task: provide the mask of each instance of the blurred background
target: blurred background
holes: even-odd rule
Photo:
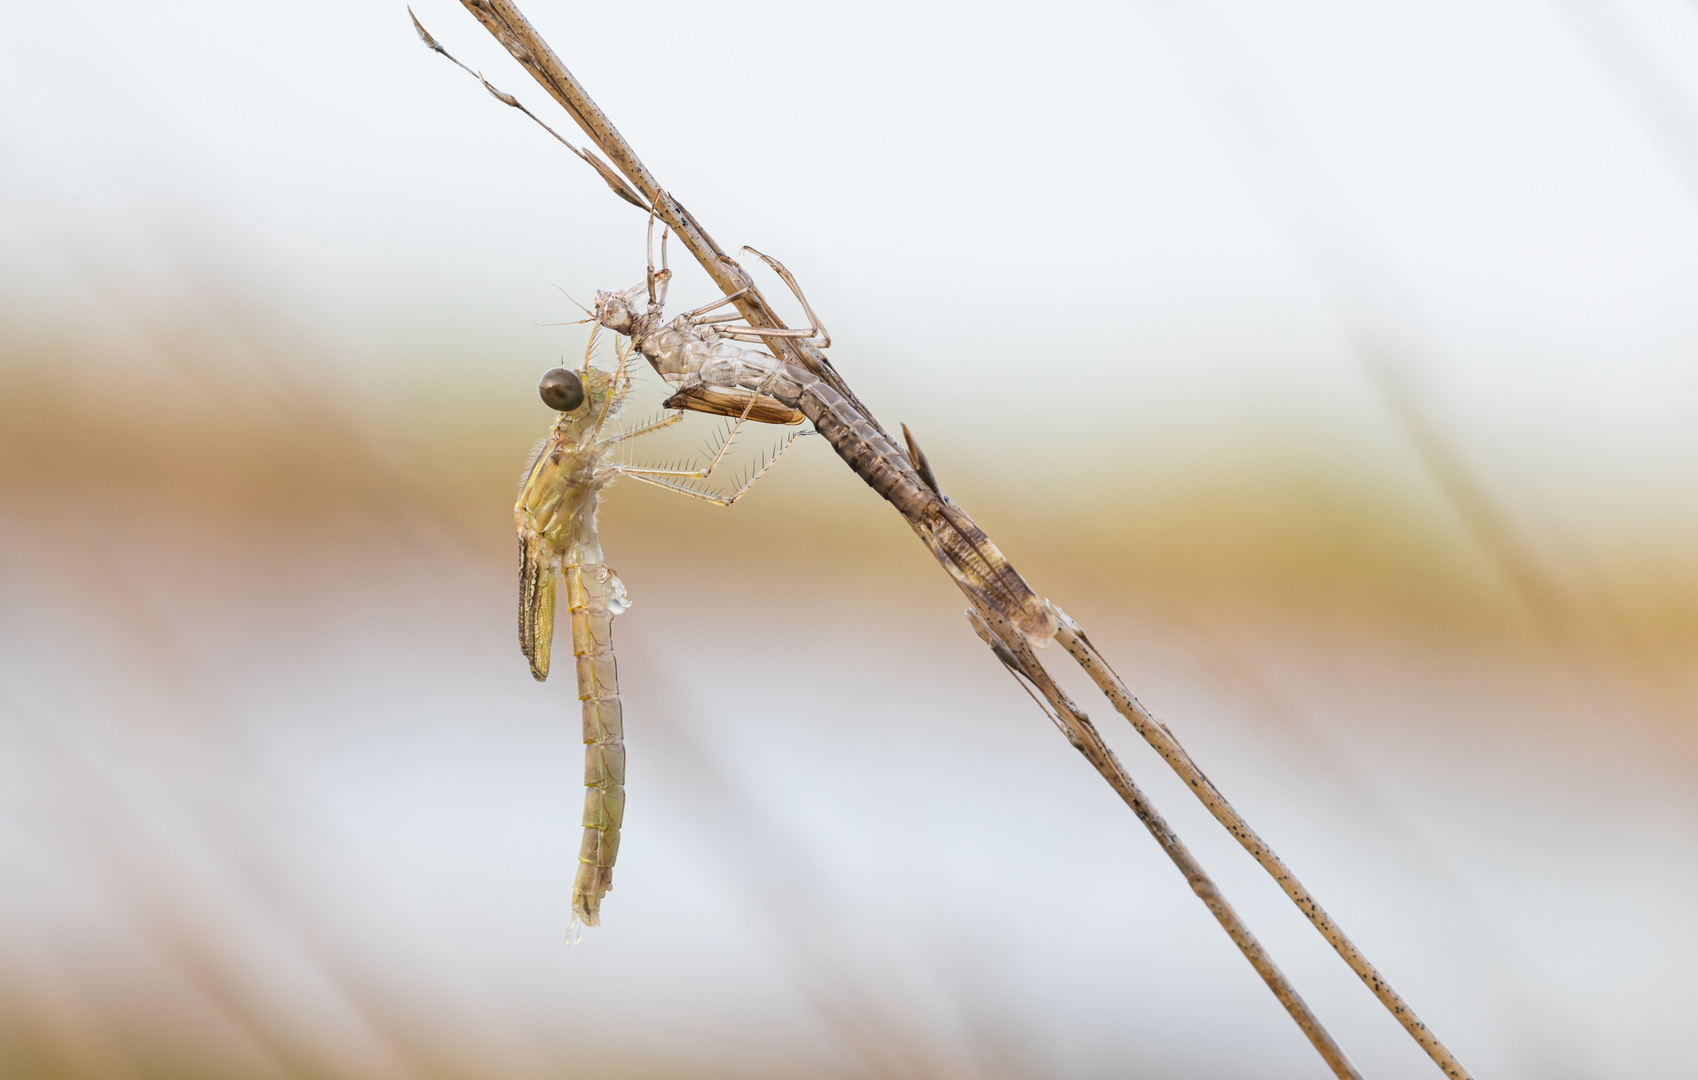
[[[636,601],[617,629],[631,762],[627,826],[604,926],[565,946],[581,793],[575,691],[568,671],[535,685],[517,649],[511,502],[526,453],[551,422],[536,377],[586,346],[571,302],[641,278],[645,219],[530,123],[418,43],[401,3],[134,4],[9,5],[0,59],[0,1074],[9,1077],[1320,1077],[1325,1068],[1152,841],[963,626],[960,597],[905,526],[814,437],[730,512],[625,483],[603,500],[603,544]],[[748,242],[785,260],[834,334],[834,361],[887,425],[910,423],[942,479],[1038,588],[1066,608],[1466,1065],[1483,1078],[1698,1076],[1690,1030],[1698,998],[1698,675],[1698,5],[1671,0],[1381,3],[698,4],[527,2],[527,12],[665,183],[728,250]],[[1437,1075],[1394,1020],[1057,651],[1050,660],[1367,1076]],[[568,121],[453,0],[419,0],[418,16],[450,50],[577,138]],[[706,277],[675,259],[674,311],[712,296]]]

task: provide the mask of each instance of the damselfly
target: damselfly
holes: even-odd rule
[[[624,584],[604,560],[596,526],[600,491],[624,475],[725,505],[735,502],[777,458],[777,454],[728,497],[689,487],[691,481],[708,477],[721,462],[737,430],[732,427],[707,465],[696,469],[654,469],[616,461],[622,443],[672,426],[684,419],[681,411],[624,432],[603,436],[609,422],[617,418],[632,386],[627,366],[632,349],[620,349],[616,369],[609,373],[590,364],[596,336],[593,332],[581,369],[555,368],[544,375],[538,389],[543,401],[560,414],[527,468],[515,507],[520,553],[518,626],[522,650],[539,682],[548,677],[559,584],[564,581],[582,715],[586,793],[579,864],[573,890],[574,940],[578,924],[596,925],[617,854],[625,799],[625,756],[622,713],[611,631],[613,619],[631,606]]]

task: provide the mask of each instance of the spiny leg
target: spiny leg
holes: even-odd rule
[[[704,479],[710,476],[721,462],[741,426],[740,421],[727,432],[708,464],[704,467],[692,469],[665,469],[636,466],[617,466],[616,471],[623,475],[631,475],[639,478],[646,477],[668,477],[676,479]]]
[[[594,429],[594,434],[598,436],[614,405],[623,400],[629,388],[628,383],[621,389],[621,382],[625,377],[629,357],[635,349],[635,343],[631,342],[622,348],[616,343],[616,353],[618,362],[610,389],[603,403],[602,410]],[[589,357],[586,353],[585,369],[587,373],[589,366]],[[595,334],[592,330],[590,345],[593,349]]]
[[[751,342],[760,342],[770,338],[809,339],[816,336],[815,331],[789,328],[775,329],[752,327],[721,327],[719,332],[723,336],[733,340]]]
[[[771,338],[802,339],[819,338],[818,348],[830,347],[830,335],[817,318],[793,276],[783,264],[746,245],[742,250],[752,252],[765,261],[786,283],[801,304],[810,321],[809,329],[745,327],[720,327],[719,334],[732,340],[756,342]],[[687,313],[683,317],[695,326],[724,323],[745,317],[740,314],[730,314],[709,318],[701,318],[705,314],[740,298],[751,288],[747,286],[712,303]]]
[[[830,348],[830,334],[813,311],[804,294],[791,272],[780,262],[751,247],[746,245],[740,250],[752,252],[764,261],[789,287],[802,307],[810,322],[810,327],[820,339],[819,348]]]
[[[622,467],[617,471],[636,480],[657,486],[723,507],[729,507],[745,495],[805,432],[799,431],[789,435],[775,454],[758,468],[756,472],[735,491],[727,496],[720,496],[698,490],[676,480],[666,478],[664,471],[636,469]]]
[[[670,231],[664,228],[661,246],[661,270],[657,273],[654,267],[652,232],[656,219],[656,207],[651,205],[646,240],[647,262],[647,292],[651,312],[658,312],[664,308],[668,284],[672,275],[667,265],[667,241]]]
[[[750,290],[747,286],[732,293],[725,295],[709,304],[685,313],[681,317],[693,323],[700,324],[723,321],[743,317],[740,313],[723,316],[713,319],[699,319],[700,316],[739,299]]]
[[[590,370],[591,364],[591,356],[599,334],[600,327],[599,323],[592,325],[592,329],[586,349],[582,369],[586,373]]]
[[[685,413],[681,410],[677,410],[670,415],[662,419],[622,433],[601,441],[601,446],[607,446],[638,437],[671,427],[682,421]]]
[[[676,479],[704,479],[711,475],[722,459],[745,424],[760,396],[777,377],[779,369],[775,367],[761,382],[755,393],[751,394],[744,406],[742,413],[725,436],[716,452],[705,468],[692,470],[670,470],[648,469],[628,466],[619,468],[622,473],[639,477],[670,477]],[[793,435],[784,445],[785,450],[797,435]],[[762,470],[771,466],[769,462]]]
[[[741,251],[753,252],[767,264],[788,286],[801,305],[810,322],[809,329],[805,331],[797,329],[723,328],[721,333],[739,340],[758,340],[772,337],[805,339],[819,338],[818,347],[822,349],[830,347],[830,335],[817,318],[795,278],[782,263],[749,246],[744,246]]]

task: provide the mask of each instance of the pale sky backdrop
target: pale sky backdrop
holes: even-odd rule
[[[546,426],[536,376],[584,346],[569,302],[641,277],[645,219],[543,133],[418,42],[399,1],[15,3],[0,8],[0,1063],[53,1062],[31,1075],[283,1077],[1314,1077],[1321,1066],[1156,849],[961,625],[959,598],[899,523],[812,438],[729,514],[621,484],[605,505],[604,536],[636,603],[617,631],[632,757],[630,815],[606,925],[576,951],[560,946],[580,795],[571,680],[532,683],[513,643],[510,498],[524,450]],[[886,424],[911,423],[948,488],[1094,639],[1482,1079],[1693,1076],[1698,668],[1698,3],[1682,0],[796,4],[524,1],[527,12],[664,183],[729,251],[748,242],[789,264],[833,334],[833,361]],[[1407,1038],[1163,766],[1093,697],[1092,715],[1369,1076],[1436,1075]],[[454,0],[417,0],[418,16],[446,47],[578,139],[574,128]],[[709,298],[706,278],[675,260],[674,311]]]
[[[727,247],[753,242],[789,262],[836,335],[838,363],[882,410],[925,429],[977,430],[979,419],[1051,440],[1063,460],[1109,429],[1204,431],[1211,440],[1256,423],[1349,429],[1383,423],[1352,324],[1393,340],[1416,396],[1477,466],[1512,490],[1582,483],[1598,496],[1638,492],[1665,505],[1698,471],[1694,351],[1698,344],[1698,126],[1698,8],[1674,0],[1542,3],[889,5],[667,4],[541,8],[531,13],[659,175]],[[504,365],[526,372],[572,346],[529,324],[570,314],[549,283],[581,295],[638,277],[642,220],[540,132],[391,25],[406,15],[392,4],[187,4],[15,5],[2,43],[6,316],[12,336],[99,320],[82,284],[89,274],[157,273],[184,257],[298,317],[336,358],[329,376],[363,381],[410,367]],[[570,129],[571,125],[455,4],[421,0],[418,14],[462,58]]]

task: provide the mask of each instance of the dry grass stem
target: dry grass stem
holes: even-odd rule
[[[1135,813],[1313,1045],[1338,1078],[1360,1078],[1360,1074],[1178,836],[1137,786],[1084,712],[1059,688],[1039,661],[1026,638],[999,613],[986,604],[976,602],[966,613],[970,624],[1009,671],[1020,681],[1075,749],[1083,755]]]
[[[1080,626],[1051,602],[1060,627],[1057,638],[1119,711],[1187,784],[1213,816],[1249,852],[1446,1074],[1459,1080],[1470,1075],[1344,933],[1284,863],[1237,812],[1190,757],[1171,731],[1136,699],[1091,644]]]
[[[935,553],[973,605],[968,617],[981,637],[1144,823],[1339,1077],[1359,1075],[1173,832],[1143,796],[1085,715],[1052,681],[1013,619],[960,574],[921,521],[908,522]],[[787,329],[740,265],[720,248],[685,208],[661,187],[613,125],[511,0],[460,0],[477,19],[568,113],[635,191],[637,200],[590,154],[571,148],[595,167],[622,198],[639,206],[645,201],[691,253],[753,328],[780,331]],[[1145,711],[1089,643],[1080,627],[1051,604],[1048,608],[1061,622],[1057,639],[1219,820],[1259,862],[1445,1073],[1456,1080],[1470,1076],[1312,898],[1310,894],[1204,776],[1167,728]],[[810,372],[858,409],[868,428],[891,440],[813,342],[798,337],[776,334],[762,339],[776,357]],[[961,533],[995,547],[941,491],[910,436],[909,459],[890,463],[937,493],[939,514],[961,523]],[[484,83],[502,102],[523,109],[516,100]],[[421,27],[417,27],[429,47],[448,55]]]

